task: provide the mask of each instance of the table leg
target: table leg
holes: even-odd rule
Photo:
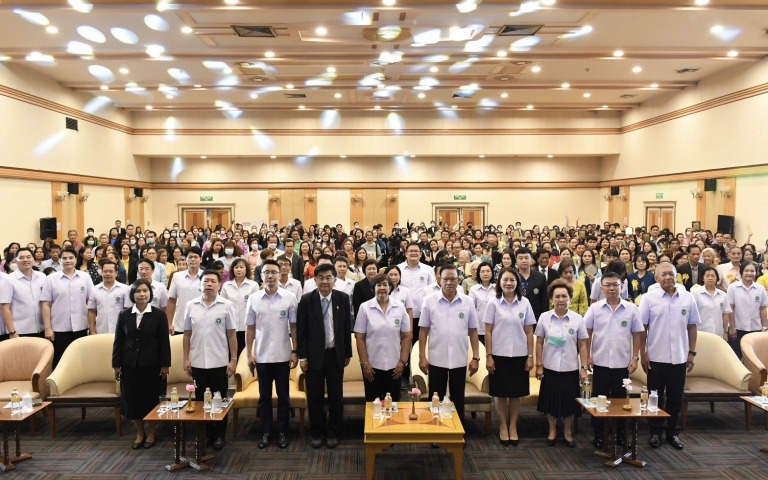
[[[464,444],[450,444],[450,446],[446,445],[443,446],[448,452],[452,454],[453,458],[455,472],[455,476],[456,480],[463,480],[463,458]]]
[[[173,426],[174,432],[174,463],[165,466],[166,470],[173,472],[188,466],[188,463],[184,457],[184,453],[179,451],[183,448],[184,443],[183,441],[182,430],[183,426],[182,422],[174,422]]]
[[[213,458],[215,454],[206,455],[205,442],[205,426],[204,422],[197,422],[195,453],[195,462],[190,462],[190,466],[196,470],[201,471],[206,471],[210,469],[209,466],[202,463]]]
[[[15,439],[15,445],[16,449],[15,456],[10,458],[11,463],[26,460],[32,458],[32,454],[22,454],[20,447],[20,436],[18,432],[19,423],[14,421],[13,428],[13,432]]]
[[[750,402],[744,402],[745,410],[746,431],[750,431],[751,430],[752,422],[752,410]],[[766,424],[766,428],[768,428],[768,424]]]
[[[636,418],[631,418],[629,428],[633,429],[632,430],[632,447],[629,453],[625,453],[623,458],[623,462],[637,467],[644,468],[647,464],[647,462],[637,459],[637,453],[638,443],[637,439],[638,435],[638,423]]]
[[[8,434],[7,427],[7,423],[3,422],[2,426],[3,432],[3,462],[0,466],[0,471],[7,471],[14,470],[15,466],[11,462],[9,456]]]

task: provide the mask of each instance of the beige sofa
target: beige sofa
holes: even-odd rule
[[[115,381],[111,362],[114,334],[97,334],[77,339],[67,348],[58,364],[46,381],[50,393],[48,400],[52,402],[49,417],[52,438],[56,437],[55,413],[58,408],[78,407],[82,409],[82,418],[85,418],[86,407],[110,407],[114,408],[115,425],[118,437],[121,433],[121,415],[118,385]]]
[[[193,379],[184,371],[183,344],[183,335],[175,335],[170,337],[171,359],[171,365],[167,379],[167,389],[166,393],[169,397],[174,386],[182,399],[188,396],[186,390],[186,385],[192,383]]]
[[[755,332],[745,335],[741,340],[742,358],[742,362],[752,375],[749,381],[748,390],[755,395],[760,395],[760,387],[768,381],[768,371],[765,364],[768,363],[768,333],[760,332]]]
[[[683,430],[687,424],[687,411],[689,402],[709,402],[713,413],[715,402],[732,401],[739,402],[742,395],[751,395],[748,386],[752,374],[739,360],[727,342],[717,335],[705,332],[698,332],[696,349],[695,366],[693,370],[687,374],[683,401],[681,422]],[[640,366],[631,376],[634,385],[647,385],[647,376]]]
[[[45,339],[33,337],[19,337],[21,338],[0,342],[0,401],[10,401],[11,392],[15,387],[22,395],[29,393],[32,398],[45,400],[50,393],[46,381],[52,370],[52,362],[54,350],[51,342]]]

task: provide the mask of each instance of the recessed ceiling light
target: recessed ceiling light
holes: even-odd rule
[[[207,156],[205,155],[203,155],[199,158],[203,159],[207,159]]]
[[[593,27],[590,25],[585,25],[581,27],[581,33],[584,34],[588,34],[592,32],[593,31]]]
[[[88,13],[93,10],[93,5],[83,0],[68,0],[68,3],[77,11],[83,13]]]
[[[340,158],[344,159],[347,158],[347,155],[342,155],[344,154],[340,155]]]
[[[153,108],[153,106],[151,105],[146,105],[145,108],[147,110],[152,110]]]
[[[508,98],[508,93],[505,92],[500,94],[501,98]]]
[[[695,0],[695,5],[700,6],[705,6],[709,4],[709,0]]]
[[[315,31],[316,34],[322,36],[326,35],[328,31],[327,28],[320,26],[322,27],[317,27]]]
[[[385,89],[386,88],[385,84],[381,83],[380,82],[377,86],[377,88],[381,90],[381,89]]]
[[[439,69],[437,66],[433,66],[428,70],[432,73],[436,73],[440,70]]]
[[[167,94],[166,97],[168,99],[173,99],[174,97],[173,95],[169,94]]]
[[[556,2],[556,0],[540,0],[541,5],[546,6],[553,6]]]
[[[100,88],[102,90],[108,90],[109,88],[109,86],[107,85],[101,85]]]
[[[51,63],[55,60],[53,56],[44,54],[38,51],[34,51],[27,55],[25,58],[26,61],[36,62]]]
[[[566,89],[570,88],[570,84],[567,82],[565,82],[561,84],[561,88]]]
[[[659,87],[659,84],[657,83],[653,83],[649,86],[654,89],[655,89]]]
[[[485,155],[483,154],[481,154],[477,156],[480,158],[485,158]]]
[[[503,50],[498,50],[496,54],[497,57],[505,57],[507,56],[507,52]]]
[[[635,73],[640,73],[642,71],[642,67],[638,66],[634,66],[632,69],[632,72]]]
[[[380,110],[381,108],[381,106],[377,105],[375,106],[374,107],[375,110]]]
[[[608,109],[609,108],[608,105],[602,105],[603,110],[604,109]]]
[[[421,99],[425,98],[425,94],[422,92],[421,92],[416,96]]]
[[[50,25],[45,28],[46,32],[50,34],[55,34],[59,32],[58,28],[56,26]]]
[[[190,27],[185,25],[181,28],[181,32],[185,34],[189,34],[193,33],[193,29]]]
[[[202,85],[200,84],[194,84],[193,87],[196,88],[202,88]]]
[[[303,110],[303,109],[307,108],[303,105],[299,105],[298,108]]]
[[[227,68],[222,69],[222,73],[226,75],[229,75],[233,73],[233,70],[229,67],[225,67]]]
[[[583,98],[590,98],[591,96],[591,94],[587,92],[588,93],[584,93],[583,96]]]
[[[275,55],[276,54],[272,51],[266,51],[264,54],[265,57],[269,58],[273,58]]]
[[[275,155],[271,155],[270,157],[271,159],[275,159],[278,157]]]
[[[294,89],[294,85],[292,84],[286,84],[285,88],[289,90]]]
[[[128,68],[122,67],[119,69],[119,73],[124,74],[128,74],[129,72]]]
[[[409,154],[410,158],[414,158],[417,156],[414,154],[410,154],[410,156]]]
[[[334,94],[334,97],[338,99],[342,97],[342,94],[337,92],[337,93]]]
[[[251,99],[256,99],[258,98],[258,94],[256,93],[252,93],[250,96]]]
[[[393,6],[396,4],[396,0],[382,0],[382,4],[385,6]]]
[[[549,155],[548,153],[547,158],[551,158],[550,159],[554,157],[554,155],[550,154]]]
[[[530,104],[525,107],[529,110],[530,110],[534,109],[534,105]]]
[[[327,73],[336,73],[336,68],[334,67],[328,67],[326,70]]]
[[[734,50],[731,50],[727,52],[727,56],[733,58],[738,56],[739,55],[738,51]]]
[[[616,50],[613,52],[613,56],[616,57],[622,57],[624,56],[624,52],[621,50]]]
[[[537,65],[536,65],[532,67],[531,70],[534,73],[539,73],[541,71],[541,67]]]
[[[715,25],[710,28],[710,32],[713,34],[718,34],[723,32],[724,28],[722,25]]]
[[[455,105],[452,105],[451,107],[452,109],[456,109],[459,108]]]
[[[238,0],[224,0],[224,3],[228,5],[233,6],[238,4]]]
[[[160,56],[165,52],[165,48],[163,46],[159,45],[149,45],[145,50],[147,54],[148,55],[154,58],[156,58]]]

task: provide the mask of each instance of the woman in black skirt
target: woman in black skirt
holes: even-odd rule
[[[520,398],[529,395],[529,373],[533,366],[533,332],[536,321],[532,308],[527,298],[523,296],[517,271],[510,267],[500,269],[499,278],[495,288],[496,294],[494,298],[489,299],[484,315],[485,329],[486,363],[489,374],[489,393],[493,398],[500,425],[499,438],[502,445],[517,446],[519,440],[516,429],[520,406]]]
[[[538,411],[548,414],[549,430],[547,441],[547,446],[554,446],[556,438],[556,420],[563,418],[563,431],[565,444],[569,447],[574,448],[572,427],[574,415],[578,413],[579,406],[575,400],[580,394],[579,381],[587,378],[588,359],[586,344],[588,335],[583,318],[577,313],[569,310],[570,300],[573,293],[572,287],[560,278],[548,286],[548,294],[555,309],[544,313],[540,317],[535,331],[536,341],[537,376],[541,381],[538,403]]]
[[[153,297],[151,285],[147,280],[139,279],[131,286],[130,299],[135,305],[122,311],[118,317],[113,347],[112,364],[116,380],[121,381],[122,413],[126,418],[133,421],[136,428],[136,439],[131,448],[152,448],[155,443],[155,423],[151,421],[145,434],[143,419],[157,404],[164,380],[168,374],[171,363],[171,356],[167,317],[163,311],[150,305]]]

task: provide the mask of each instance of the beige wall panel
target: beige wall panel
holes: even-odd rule
[[[317,223],[321,226],[328,224],[333,227],[340,222],[344,227],[345,231],[349,231],[351,224],[349,223],[351,206],[350,203],[350,190],[346,189],[317,189]]]
[[[768,239],[768,223],[767,219],[768,205],[768,197],[765,192],[768,185],[768,175],[759,175],[761,176],[740,177],[736,179],[735,235],[740,244],[746,241],[748,229],[754,233],[751,241],[758,248],[764,247],[766,239]]]
[[[0,189],[3,193],[3,211],[5,228],[0,229],[0,245],[4,248],[13,241],[19,242],[23,247],[26,243],[33,242],[39,245],[43,242],[39,241],[39,218],[52,216],[51,182],[15,180],[0,178]]]
[[[84,205],[84,223],[86,228],[93,227],[96,233],[108,233],[109,229],[114,227],[114,222],[118,219],[125,223],[124,200],[124,189],[119,187],[112,187],[93,185],[81,184],[81,193],[89,191],[90,195]],[[84,237],[84,232],[80,235]]]

